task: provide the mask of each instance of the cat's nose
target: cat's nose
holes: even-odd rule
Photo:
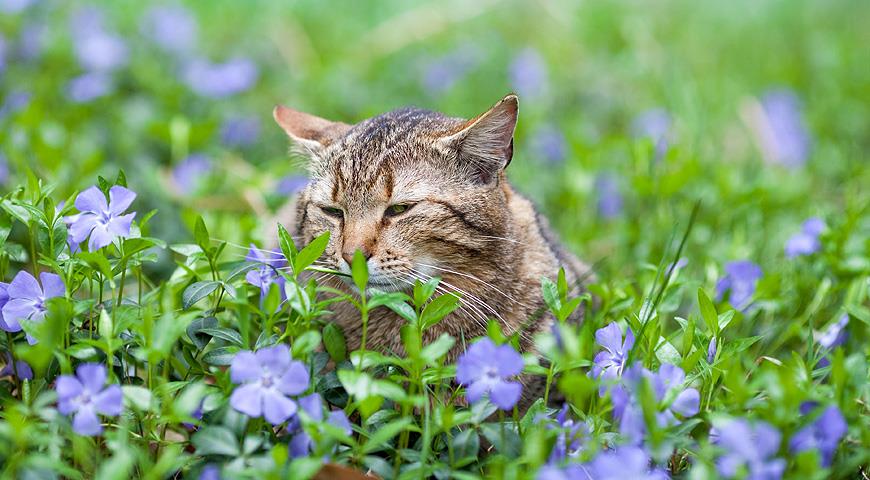
[[[349,250],[345,249],[342,253],[342,258],[346,261],[348,265],[352,265],[354,254],[356,250]],[[366,261],[371,257],[372,253],[369,249],[365,248],[359,248],[359,249],[363,256]]]

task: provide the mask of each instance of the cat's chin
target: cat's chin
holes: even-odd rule
[[[367,292],[370,295],[376,291],[383,292],[395,292],[408,291],[412,288],[405,283],[378,277],[371,277],[367,286]],[[343,282],[355,293],[359,294],[359,289],[354,284],[352,279],[348,277],[340,277]]]

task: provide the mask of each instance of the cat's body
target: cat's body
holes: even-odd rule
[[[415,280],[441,277],[439,291],[460,293],[462,307],[424,334],[427,342],[446,332],[460,340],[447,356],[450,363],[463,351],[465,342],[486,334],[486,319],[497,319],[506,335],[519,332],[522,351],[534,351],[533,335],[550,329],[554,320],[545,308],[540,289],[542,277],[552,277],[563,267],[570,285],[579,285],[589,272],[585,266],[557,242],[546,221],[508,182],[503,171],[511,159],[517,110],[516,96],[508,96],[485,114],[469,121],[418,109],[400,109],[351,126],[330,122],[278,106],[275,119],[311,158],[312,183],[298,195],[289,218],[279,219],[291,226],[303,245],[328,229],[332,235],[324,258],[328,266],[347,272],[354,252],[361,249],[368,259],[371,285],[384,290],[408,290]],[[403,355],[400,329],[406,321],[383,306],[370,313],[366,349]],[[343,329],[350,350],[359,348],[363,330],[358,311],[347,302],[333,304],[333,320]],[[354,290],[347,282],[334,276],[320,280],[350,293]],[[527,383],[522,404],[527,404],[542,393]]]

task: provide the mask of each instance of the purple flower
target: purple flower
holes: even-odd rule
[[[536,480],[588,480],[589,478],[587,471],[580,465],[569,465],[562,467],[550,464],[546,464],[537,472]]]
[[[611,219],[617,217],[622,213],[623,207],[623,199],[617,176],[611,172],[602,172],[595,178],[595,189],[597,193],[597,206],[599,215],[605,219]]]
[[[707,352],[707,362],[712,364],[715,359],[717,352],[717,342],[716,337],[711,337],[708,347]]]
[[[474,403],[480,400],[485,394],[489,394],[489,400],[503,410],[509,410],[517,403],[521,396],[522,386],[519,382],[510,380],[510,378],[520,374],[524,366],[522,357],[509,345],[496,346],[489,338],[484,338],[469,347],[457,360],[456,377],[458,383],[466,387],[466,396],[469,402]]]
[[[282,424],[298,411],[297,403],[287,396],[300,394],[308,388],[309,380],[308,370],[302,362],[292,360],[289,348],[285,345],[280,344],[275,346],[261,349],[256,352],[242,351],[236,354],[232,362],[230,370],[232,383],[242,384],[234,390],[230,398],[230,404],[234,409],[251,417],[263,417],[273,425]]]
[[[14,90],[7,95],[0,109],[0,120],[2,120],[8,116],[17,112],[27,107],[30,102],[32,97],[30,93],[22,90]]]
[[[168,52],[175,53],[186,53],[193,49],[197,40],[197,33],[198,27],[196,19],[188,9],[179,5],[162,5],[149,8],[145,15],[141,25],[141,32],[157,45]]]
[[[558,464],[579,456],[584,447],[583,442],[584,438],[588,438],[592,432],[590,427],[586,423],[569,418],[568,413],[569,407],[566,402],[560,410],[555,418],[555,422],[550,421],[545,424],[548,429],[556,428],[560,430],[555,444],[548,460],[549,464]]]
[[[199,480],[221,480],[220,469],[217,465],[209,464],[204,467],[200,473]]]
[[[235,58],[221,64],[214,64],[202,59],[193,60],[185,69],[183,73],[183,78],[189,88],[199,95],[211,98],[223,98],[243,92],[253,87],[258,78],[259,74],[256,64],[247,58]]]
[[[847,331],[844,329],[848,326],[849,318],[848,314],[843,314],[838,321],[830,325],[823,334],[819,337],[818,342],[823,348],[830,350],[842,345],[847,340]]]
[[[441,93],[448,90],[479,64],[479,53],[473,46],[466,45],[452,52],[429,61],[425,66],[421,80],[422,87],[428,92]]]
[[[613,381],[622,374],[629,352],[634,344],[634,336],[630,327],[627,328],[624,340],[619,326],[615,323],[611,323],[595,331],[595,341],[605,349],[597,354],[594,358],[591,374],[593,378],[606,381]],[[599,394],[603,396],[606,389],[606,385],[602,384]]]
[[[744,419],[735,419],[710,434],[715,438],[715,443],[724,450],[724,454],[717,460],[717,469],[720,475],[726,478],[736,478],[741,472],[745,472],[747,480],[777,480],[781,478],[786,465],[785,460],[775,457],[780,445],[781,436],[778,430],[764,422],[760,421],[752,425]]]
[[[532,134],[530,141],[531,148],[536,156],[551,164],[558,164],[565,161],[567,148],[565,137],[559,128],[552,124],[547,123],[535,130]]]
[[[95,7],[87,7],[79,10],[72,16],[71,25],[75,54],[81,66],[90,71],[109,72],[126,64],[128,59],[128,49],[121,37],[107,31],[103,23],[103,12]]]
[[[532,48],[526,48],[517,55],[510,66],[510,75],[511,83],[516,92],[522,97],[530,99],[538,98],[546,95],[549,89],[547,71],[547,67],[543,58],[538,51]]]
[[[93,252],[110,244],[118,237],[125,238],[130,235],[132,221],[136,213],[123,215],[136,197],[136,193],[124,187],[116,185],[110,188],[108,204],[102,191],[98,187],[93,186],[80,193],[75,200],[75,207],[82,213],[71,223],[70,232],[75,243],[79,244],[90,236],[88,243],[88,250]]]
[[[245,258],[246,261],[258,263],[259,267],[256,269],[248,271],[245,278],[248,283],[260,288],[261,292],[261,299],[267,295],[270,289],[272,284],[276,284],[281,292],[281,297],[282,301],[286,299],[286,294],[284,290],[285,278],[279,274],[278,269],[286,266],[287,262],[282,253],[278,250],[269,251],[256,248],[252,243],[249,250]]]
[[[288,196],[293,195],[305,188],[308,183],[308,178],[300,175],[289,175],[282,178],[278,183],[275,189],[275,193],[279,195]]]
[[[660,404],[665,401],[669,402],[664,411],[659,414],[660,425],[671,426],[678,423],[674,413],[688,418],[695,415],[699,412],[700,400],[700,395],[698,390],[694,388],[684,388],[685,374],[681,368],[669,363],[665,363],[660,366],[659,371],[652,375],[650,380],[657,400]]]
[[[730,292],[729,301],[735,308],[742,311],[746,309],[755,291],[758,280],[762,277],[762,269],[756,264],[747,260],[729,262],[725,266],[725,276],[718,281],[716,287],[716,301],[723,301],[726,292]]]
[[[798,453],[813,449],[817,449],[820,453],[822,458],[822,466],[827,467],[831,465],[834,453],[840,441],[846,435],[848,428],[845,420],[839,409],[835,406],[830,406],[812,423],[796,433],[790,440],[790,450],[794,453]]]
[[[212,163],[211,158],[203,154],[196,153],[188,156],[172,169],[172,177],[174,181],[178,186],[183,194],[191,194],[201,182],[212,170]]]
[[[10,172],[7,160],[5,156],[0,152],[0,185],[5,185],[8,181]]]
[[[785,246],[785,253],[788,258],[792,258],[802,255],[808,255],[816,252],[822,247],[818,237],[826,228],[824,221],[819,218],[810,218],[803,223],[801,232],[789,238]]]
[[[104,388],[107,378],[107,371],[104,365],[92,363],[86,363],[78,366],[76,370],[76,376],[66,375],[59,376],[56,383],[56,389],[58,396],[58,411],[65,415],[74,414],[73,421],[73,430],[80,435],[95,436],[103,431],[97,413],[115,417],[122,412],[123,397],[121,388],[117,385],[110,385]]]
[[[655,160],[661,159],[668,147],[668,137],[671,127],[672,121],[670,116],[666,110],[659,108],[644,111],[633,120],[631,128],[633,135],[638,138],[649,138],[655,146]]]
[[[633,446],[621,446],[611,450],[607,450],[600,453],[589,463],[585,467],[585,477],[572,477],[579,478],[601,480],[620,480],[624,479],[643,480],[656,480],[667,479],[668,475],[661,469],[651,467],[649,455],[641,448]]]
[[[243,116],[241,117],[235,117],[225,120],[221,127],[220,135],[223,144],[230,147],[241,147],[251,145],[257,141],[260,131],[260,120],[254,116]]]
[[[0,73],[3,73],[5,71],[6,63],[6,56],[7,48],[5,38],[0,33]]]
[[[765,159],[770,162],[782,165],[789,168],[798,168],[805,164],[810,151],[810,138],[808,130],[801,117],[802,109],[799,99],[794,93],[788,90],[775,90],[762,95],[761,104],[763,116],[758,124],[759,129],[758,134]]]
[[[31,367],[27,362],[20,360],[15,361],[10,352],[5,352],[6,363],[2,369],[0,369],[0,377],[9,376],[14,376],[21,379],[33,380],[33,372]],[[0,298],[0,303],[2,303],[2,298]]]
[[[20,320],[26,320],[37,323],[41,322],[44,318],[46,310],[45,301],[52,298],[65,296],[66,290],[61,277],[55,274],[44,272],[40,273],[41,286],[31,274],[22,270],[15,276],[10,284],[4,284],[5,294],[8,298],[2,306],[2,315],[0,315],[0,328],[8,332],[17,332],[22,330]],[[34,338],[27,334],[27,340],[32,345],[37,342]]]
[[[0,12],[8,14],[14,14],[19,13],[35,3],[36,0],[0,0]]]
[[[67,97],[74,103],[87,103],[112,93],[114,87],[112,79],[109,75],[99,72],[92,72],[83,74],[74,78],[67,83],[66,89]]]
[[[302,425],[297,416],[293,418],[288,426],[288,430],[292,435],[289,445],[289,449],[291,458],[297,458],[309,455],[314,450],[315,445],[314,441],[302,427]],[[319,394],[315,393],[304,397],[299,398],[299,404],[304,412],[313,420],[320,423],[324,420],[323,403]],[[339,410],[330,411],[326,421],[329,424],[342,430],[349,436],[352,432],[352,427],[347,417],[343,411]]]
[[[19,37],[18,53],[23,60],[34,60],[41,56],[45,48],[48,28],[44,23],[32,23],[23,27]]]

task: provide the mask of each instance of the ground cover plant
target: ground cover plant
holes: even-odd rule
[[[870,116],[866,2],[706,2],[618,3],[520,2],[417,4],[219,2],[145,5],[0,0],[0,476],[14,478],[311,478],[328,462],[382,478],[865,478],[870,460],[868,338],[870,279]],[[536,201],[566,242],[595,269],[588,293],[575,297],[559,271],[540,281],[540,293],[558,326],[535,339],[540,356],[517,353],[518,337],[506,335],[494,319],[485,338],[441,337],[425,345],[422,333],[463,304],[462,295],[444,294],[436,278],[399,294],[367,289],[365,261],[354,258],[352,280],[366,295],[340,295],[317,283],[326,236],[302,246],[271,218],[305,182],[304,172],[286,155],[286,139],[269,118],[273,104],[283,103],[349,122],[401,105],[415,104],[464,116],[480,111],[509,91],[518,92],[522,108],[510,178]],[[405,357],[365,349],[352,352],[328,313],[335,302],[353,303],[364,325],[373,309],[390,308],[402,315]],[[545,395],[524,412],[517,409],[521,373],[547,379]],[[456,343],[465,351],[455,363],[443,359]],[[580,325],[565,321],[579,307],[588,313]]]

